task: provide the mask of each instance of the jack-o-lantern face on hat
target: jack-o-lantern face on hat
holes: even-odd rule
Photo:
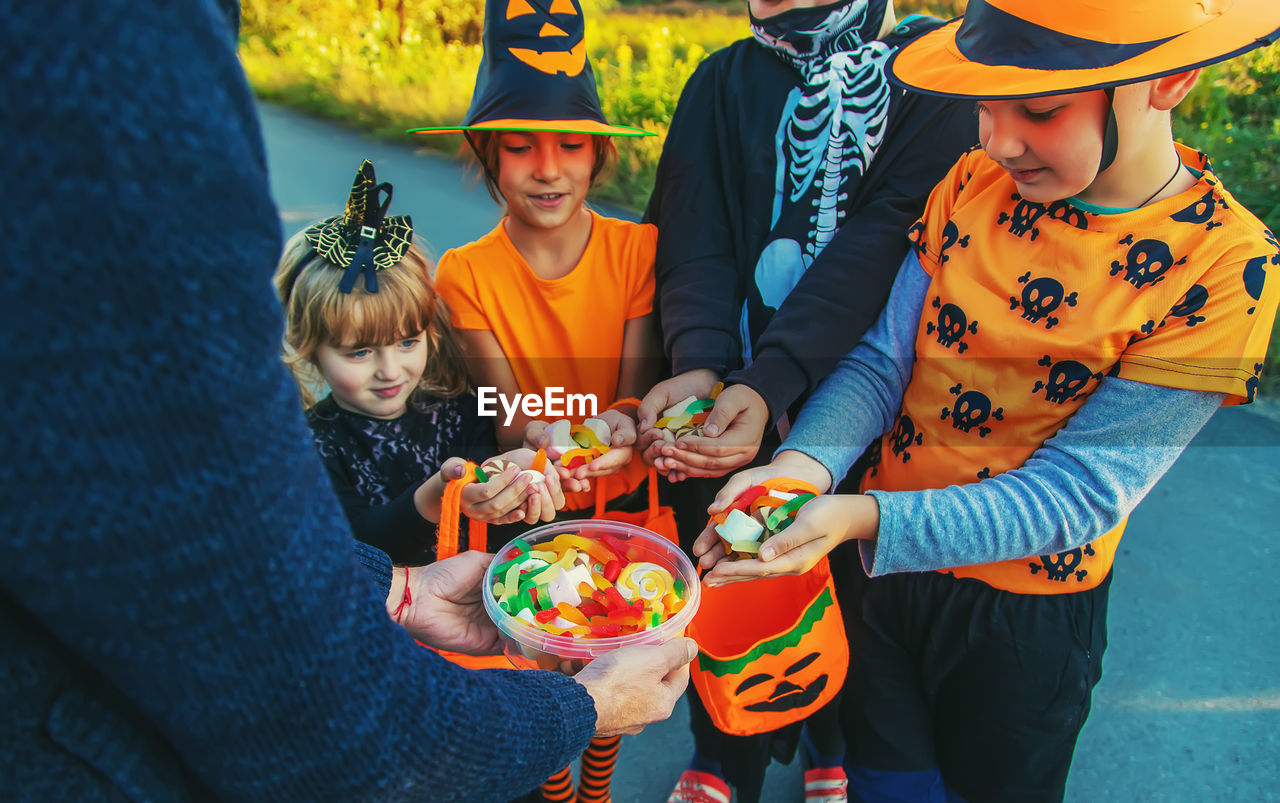
[[[583,37],[584,25],[581,14],[571,0],[548,0],[527,0],[507,0],[506,18],[511,32],[519,34],[511,38],[508,45],[510,54],[527,65],[549,75],[563,74],[571,78],[580,74],[586,62],[586,45]],[[520,47],[514,46],[517,41],[528,46]]]
[[[585,25],[579,0],[485,0],[484,55],[479,66],[472,101],[461,125],[414,128],[409,133],[431,134],[464,131],[548,131],[614,136],[650,136],[650,131],[609,124],[602,111],[584,37]]]

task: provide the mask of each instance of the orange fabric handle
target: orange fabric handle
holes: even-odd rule
[[[475,481],[477,464],[467,460],[462,477],[449,482],[443,495],[437,539],[437,560],[443,560],[458,554],[461,512],[461,493],[465,485]],[[488,528],[483,522],[469,521],[468,532],[468,545],[470,549],[483,549]]]

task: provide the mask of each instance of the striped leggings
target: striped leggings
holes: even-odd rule
[[[610,784],[619,749],[620,736],[606,737],[593,737],[588,747],[582,756],[579,783],[576,794],[576,803],[604,803],[610,799]],[[542,787],[542,794],[545,800],[554,803],[573,803],[575,799],[571,767],[565,767],[546,781]]]

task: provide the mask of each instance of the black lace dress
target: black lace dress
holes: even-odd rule
[[[306,416],[318,450],[357,539],[385,551],[397,563],[423,563],[432,560],[437,526],[421,517],[413,501],[414,491],[450,457],[458,456],[479,462],[497,453],[492,419],[478,416],[475,396],[467,394],[446,399],[429,399],[427,405],[411,405],[403,416],[390,420],[371,418],[340,408],[330,395],[315,405]]]

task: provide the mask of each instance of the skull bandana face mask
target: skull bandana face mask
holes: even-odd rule
[[[756,38],[767,47],[801,57],[816,53],[832,38],[848,29],[851,21],[857,20],[859,24],[857,31],[851,31],[859,42],[868,42],[877,38],[884,16],[886,0],[838,0],[838,2],[811,7],[793,9],[767,18],[758,18],[748,9],[751,29]]]

